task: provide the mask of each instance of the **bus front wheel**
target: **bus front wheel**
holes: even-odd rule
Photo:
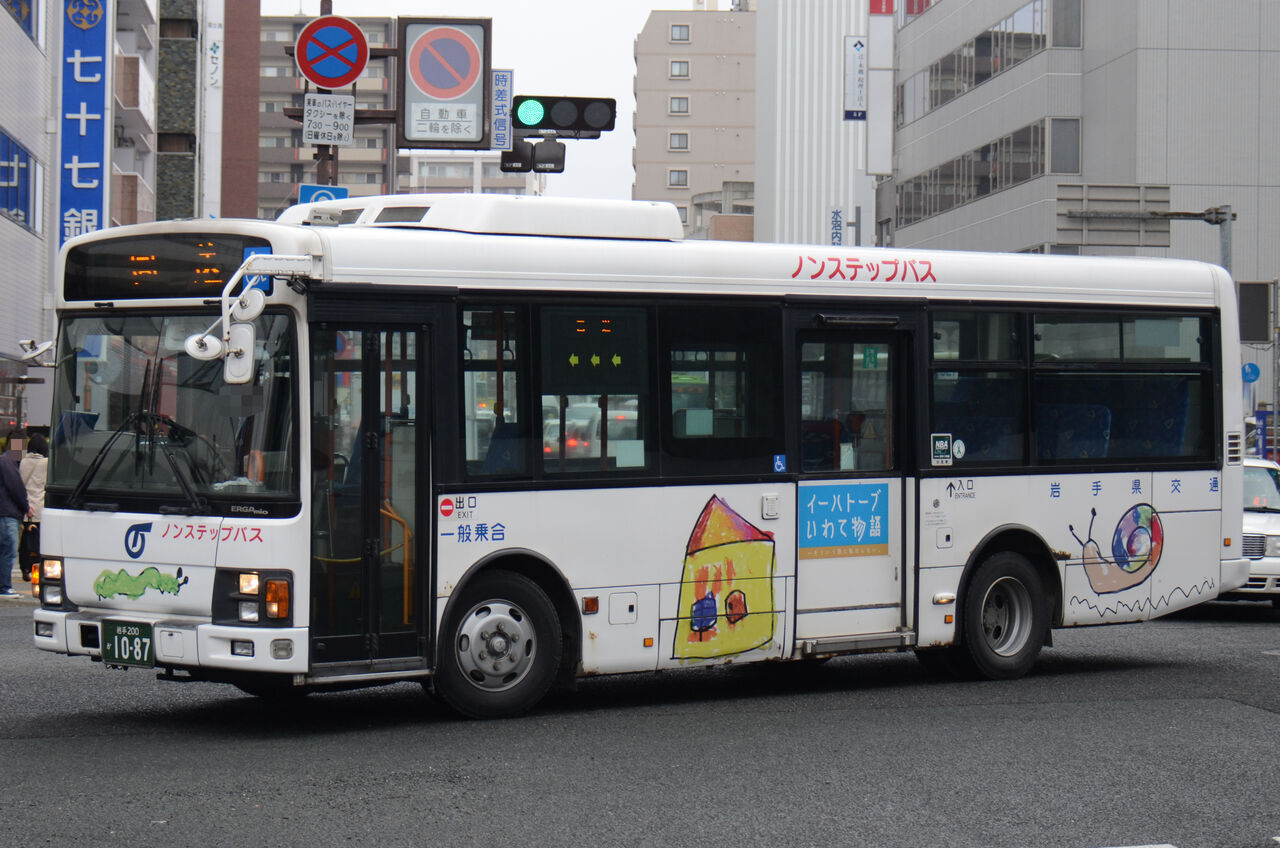
[[[561,661],[562,643],[561,626],[550,598],[533,580],[514,572],[492,571],[472,579],[453,601],[441,632],[441,646],[434,688],[452,708],[469,717],[484,718],[518,715],[534,707],[552,686]]]
[[[1027,559],[1019,554],[1007,551],[991,555],[979,565],[969,581],[961,612],[960,654],[977,674],[988,679],[1011,679],[1023,676],[1033,665],[1046,638],[1049,622],[1044,586],[1040,575]]]

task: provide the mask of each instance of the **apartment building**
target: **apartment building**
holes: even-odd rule
[[[754,208],[755,156],[756,15],[750,11],[751,3],[742,0],[721,11],[713,0],[703,0],[682,11],[654,11],[636,39],[634,184],[633,199],[671,201],[680,212],[688,237],[751,240]]]

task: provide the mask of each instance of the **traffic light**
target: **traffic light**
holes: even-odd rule
[[[565,145],[557,140],[548,138],[533,146],[533,154],[532,171],[542,173],[563,173],[565,165]]]
[[[616,114],[616,100],[609,98],[575,97],[552,97],[516,95],[512,104],[513,128],[518,132],[522,130],[552,130],[565,133],[585,133],[609,131],[614,129]]]
[[[560,173],[564,172],[565,154],[565,145],[557,140],[548,138],[536,143],[532,143],[518,139],[513,140],[512,150],[501,152],[500,170],[505,173],[521,172]]]
[[[520,139],[512,139],[512,150],[502,152],[500,159],[500,171],[505,173],[520,172],[528,172],[532,170],[533,158],[533,144]]]

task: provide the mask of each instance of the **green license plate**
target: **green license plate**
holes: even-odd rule
[[[113,620],[103,620],[102,625],[102,657],[104,662],[118,665],[154,667],[154,650],[153,629],[151,624]]]

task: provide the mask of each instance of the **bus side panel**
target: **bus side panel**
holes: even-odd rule
[[[1228,552],[1223,546],[1221,510],[1224,492],[1240,490],[1225,488],[1222,472],[1216,471],[1158,472],[1153,475],[1154,504],[1165,538],[1160,565],[1152,574],[1152,617],[1158,616],[1212,599],[1222,590],[1219,564]],[[1230,532],[1226,536],[1236,536],[1232,543],[1239,544],[1239,532]],[[1234,496],[1232,504],[1242,504],[1242,496]]]
[[[599,613],[582,615],[582,672],[587,673],[628,672],[706,663],[756,660],[781,657],[790,638],[796,519],[794,485],[780,483],[499,493],[447,493],[440,502],[465,503],[465,508],[447,507],[438,513],[438,614],[442,622],[449,597],[475,563],[502,552],[529,552],[551,564],[571,587],[579,611],[586,596],[599,598]]]
[[[1059,565],[1064,587],[1063,616],[1065,625],[1143,620],[1215,596],[1221,555],[1218,534],[1221,481],[1218,471],[1070,473],[1015,477],[973,477],[959,470],[953,476],[921,480],[921,644],[933,644],[946,634],[928,623],[934,593],[955,590],[928,569],[966,565],[982,542],[1002,528],[1024,530],[1043,541]]]

